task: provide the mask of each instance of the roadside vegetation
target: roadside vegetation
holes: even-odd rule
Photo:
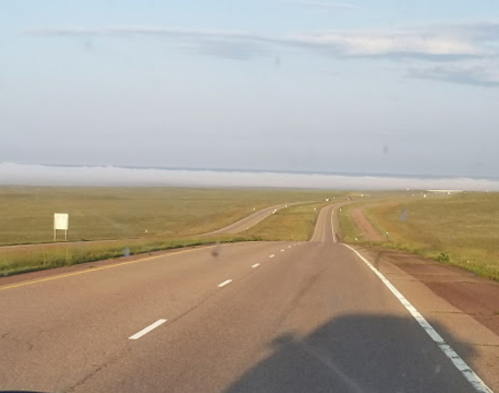
[[[391,201],[384,204],[369,206],[365,211],[366,216],[374,226],[380,230],[390,232],[387,240],[378,244],[386,247],[403,250],[471,271],[481,276],[486,277],[499,281],[499,193],[470,193],[466,192],[450,196],[432,195],[425,199],[401,201]],[[346,241],[352,242],[352,236],[356,236],[356,229],[349,227],[348,217],[341,218],[345,224],[347,236]],[[357,236],[361,243],[362,238]]]
[[[130,239],[162,237],[189,237],[224,227],[262,208],[276,204],[309,201],[320,201],[331,195],[339,196],[343,193],[301,190],[221,189],[153,188],[89,188],[35,187],[0,187],[0,245],[51,242],[53,238],[53,213],[69,213],[69,240],[74,241],[112,239]]]
[[[110,244],[95,243],[61,244],[54,247],[43,247],[0,250],[0,277],[53,268],[122,257],[153,252],[194,246],[214,244],[218,242],[232,242],[246,240],[236,236],[226,237],[198,239],[154,239],[126,240],[114,242]]]
[[[248,230],[239,234],[249,240],[253,239],[258,240],[275,240],[298,241],[307,241],[312,237],[320,210],[330,203],[324,202],[325,203],[308,204],[293,206],[286,209],[282,209]]]
[[[137,239],[123,239],[110,242],[80,242],[71,244],[59,243],[55,245],[41,244],[34,247],[0,248],[0,276],[5,276],[46,269],[151,252],[185,247],[242,241],[271,240],[307,240],[312,236],[316,220],[320,209],[326,203],[309,203],[282,209],[257,225],[240,234],[198,238],[188,235],[188,226],[184,221],[180,220],[185,229],[186,236],[179,236],[177,231],[173,232],[174,236],[166,234],[142,236]],[[285,198],[294,202],[298,200],[306,201],[313,197],[318,198],[323,196],[325,192],[307,191],[261,191],[193,190],[181,190],[186,198],[189,194],[191,198],[190,204],[204,204],[205,215],[199,214],[203,217],[215,217],[209,214],[209,207],[216,195],[223,196],[229,200],[228,221],[221,212],[216,213],[220,218],[217,222],[217,227],[227,225],[253,212],[253,207],[262,208],[269,205],[285,202]],[[185,219],[194,229],[190,231],[199,233],[214,229],[203,222],[193,224],[191,216]],[[201,195],[208,196],[208,204],[201,198],[196,201],[195,196],[200,197]],[[141,191],[150,196],[145,190],[128,190],[131,194]],[[334,195],[340,201],[341,194],[326,193],[326,195]],[[161,195],[161,190],[147,190],[154,193]],[[115,190],[96,190],[105,193]],[[171,216],[179,215],[179,211],[171,213]],[[230,194],[235,198],[236,202],[230,200]],[[233,211],[238,211],[240,215],[234,216]],[[249,197],[259,197],[256,202]],[[70,227],[75,224],[70,218]],[[246,192],[251,196],[242,196]],[[126,217],[124,209],[121,214]],[[158,232],[164,232],[158,228]]]
[[[342,241],[346,243],[362,242],[364,240],[363,235],[359,229],[356,225],[352,217],[351,213],[354,208],[358,206],[358,204],[349,204],[341,207],[341,211],[338,212],[339,223],[340,227],[340,236]]]
[[[370,242],[366,235],[356,222],[353,216],[354,211],[360,209],[361,211],[368,206],[374,206],[380,204],[392,203],[404,200],[412,199],[420,197],[419,192],[417,195],[410,192],[406,192],[394,191],[390,192],[377,192],[369,194],[360,194],[364,197],[359,198],[359,195],[351,196],[352,202],[341,207],[338,214],[340,229],[340,236],[343,241],[347,243],[365,243]],[[377,234],[385,234],[386,232],[382,227],[365,212],[364,211],[367,220],[372,227],[376,230]]]

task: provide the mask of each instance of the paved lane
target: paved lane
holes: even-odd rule
[[[298,203],[284,204],[267,207],[252,214],[226,227],[201,235],[202,236],[222,235],[235,234],[242,232],[261,222],[266,218],[270,216],[273,212],[292,206],[301,204],[312,203],[310,202],[300,202]]]
[[[114,356],[128,350],[127,338],[158,319],[166,318],[172,323],[186,313],[199,306],[219,289],[218,285],[228,279],[236,280],[254,271],[252,264],[265,262],[280,251],[284,245],[279,243],[237,244],[202,248],[186,252],[182,251],[149,261],[111,268],[95,272],[91,269],[86,273],[0,291],[0,309],[2,317],[0,321],[0,387],[39,389],[50,391],[64,391]]]
[[[227,245],[213,254],[213,248],[204,248],[166,256],[152,260],[0,291],[0,389],[18,389],[54,392],[393,392],[473,392],[473,388],[376,275],[351,250],[333,241],[332,206],[321,210],[313,240],[307,243],[277,242]]]

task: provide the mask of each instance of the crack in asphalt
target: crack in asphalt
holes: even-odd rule
[[[108,367],[117,362],[127,354],[131,352],[133,346],[127,346],[117,355],[100,365],[95,365],[95,369],[91,371],[84,377],[74,385],[68,389],[63,392],[65,393],[71,393],[86,383],[92,378],[104,369]],[[219,292],[219,290],[214,290],[207,295],[197,304],[178,316],[174,318],[169,320],[169,326],[177,322],[184,317],[193,311],[200,307]],[[251,272],[243,277],[243,278],[250,274]]]
[[[131,347],[127,346],[121,350],[118,354],[113,357],[109,359],[99,366],[95,365],[97,368],[91,371],[84,377],[79,381],[68,389],[63,392],[68,393],[74,392],[78,388],[86,383],[90,379],[102,370],[106,368],[115,363],[131,351]]]

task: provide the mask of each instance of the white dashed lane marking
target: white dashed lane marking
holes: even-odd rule
[[[233,281],[230,279],[227,280],[219,284],[218,287],[222,288],[223,287],[231,283]]]
[[[131,340],[136,340],[140,338],[146,334],[150,332],[164,323],[168,321],[165,319],[159,319],[159,320],[140,331],[129,338]]]

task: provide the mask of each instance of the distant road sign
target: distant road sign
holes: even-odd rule
[[[54,213],[54,230],[68,230],[69,218],[69,214],[63,213]]]
[[[56,240],[57,236],[57,230],[63,230],[65,233],[65,239],[67,242],[67,236],[69,224],[69,214],[65,213],[54,213],[54,241]]]

